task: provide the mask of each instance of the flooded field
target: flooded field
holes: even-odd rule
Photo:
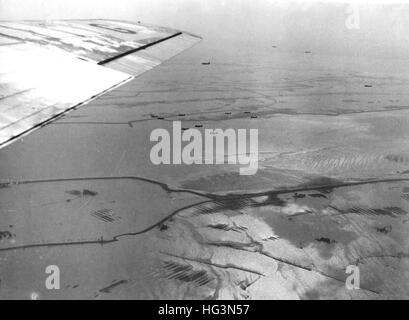
[[[409,82],[409,63],[407,59],[347,56],[324,53],[307,47],[296,50],[283,50],[279,44],[263,43],[257,47],[231,44],[227,48],[205,39],[200,44],[129,83],[67,114],[60,119],[0,150],[0,298],[45,299],[368,299],[409,298]],[[171,129],[175,120],[182,122],[183,129],[258,129],[259,158],[257,174],[248,176],[239,175],[239,165],[153,165],[150,159],[150,133],[157,128]],[[61,271],[61,290],[47,290],[44,285],[47,265],[57,265]],[[359,266],[361,283],[359,290],[348,290],[345,285],[348,265]]]

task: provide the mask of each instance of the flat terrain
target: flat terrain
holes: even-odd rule
[[[29,298],[34,292],[42,299],[68,298],[91,299],[199,298],[204,299],[318,299],[372,299],[409,298],[409,92],[409,61],[364,59],[299,52],[284,52],[270,46],[216,52],[204,41],[199,45],[131,82],[72,112],[0,151],[0,298]],[[157,128],[171,129],[173,120],[181,120],[183,127],[220,128],[257,128],[259,132],[259,170],[254,176],[240,176],[236,165],[153,165],[150,160],[150,132]],[[61,271],[61,290],[47,290],[44,284],[47,265],[58,265]],[[362,289],[348,291],[345,286],[347,265],[359,265]],[[201,64],[211,58],[209,66]]]

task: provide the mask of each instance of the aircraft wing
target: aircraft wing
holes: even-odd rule
[[[59,21],[0,21],[0,149],[20,137],[44,125],[75,108],[119,86],[197,43],[201,38],[190,34],[172,29],[114,20],[63,20]]]

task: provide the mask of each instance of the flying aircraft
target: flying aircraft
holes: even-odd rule
[[[39,21],[1,22],[0,28],[1,82],[1,94],[2,106],[0,140],[0,148],[57,118],[103,94],[120,86],[200,41],[200,37],[184,32],[171,29],[113,20],[67,20],[47,22]]]
[[[0,21],[0,299],[366,299],[408,297],[408,228],[409,200],[407,138],[407,78],[372,75],[355,69],[356,59],[349,65],[344,57],[327,59],[314,49],[312,54],[279,52],[268,45],[256,56],[251,50],[237,59],[232,58],[243,48],[231,47],[225,64],[221,57],[204,52],[197,60],[178,57],[178,69],[165,61],[198,43],[202,38],[187,32],[135,22],[98,19],[94,20]],[[222,128],[258,128],[260,148],[257,171],[254,175],[239,175],[239,164],[222,165],[153,164],[150,158],[150,133],[159,128],[171,131],[176,120],[183,132]]]

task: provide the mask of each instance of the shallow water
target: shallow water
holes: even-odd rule
[[[39,293],[41,298],[303,298],[408,298],[407,285],[407,203],[409,110],[409,64],[406,60],[335,55],[305,47],[289,50],[263,42],[254,47],[239,41],[220,44],[214,36],[148,73],[65,116],[0,151],[0,257],[2,282],[0,297],[28,298],[33,291]],[[171,129],[173,120],[180,120],[184,128],[255,128],[259,130],[259,170],[254,176],[239,176],[238,165],[153,165],[149,159],[151,131],[157,128]],[[58,264],[63,271],[63,290],[51,293],[43,286],[44,270],[48,264]],[[362,269],[362,291],[350,292],[345,289],[345,266],[357,263]]]

